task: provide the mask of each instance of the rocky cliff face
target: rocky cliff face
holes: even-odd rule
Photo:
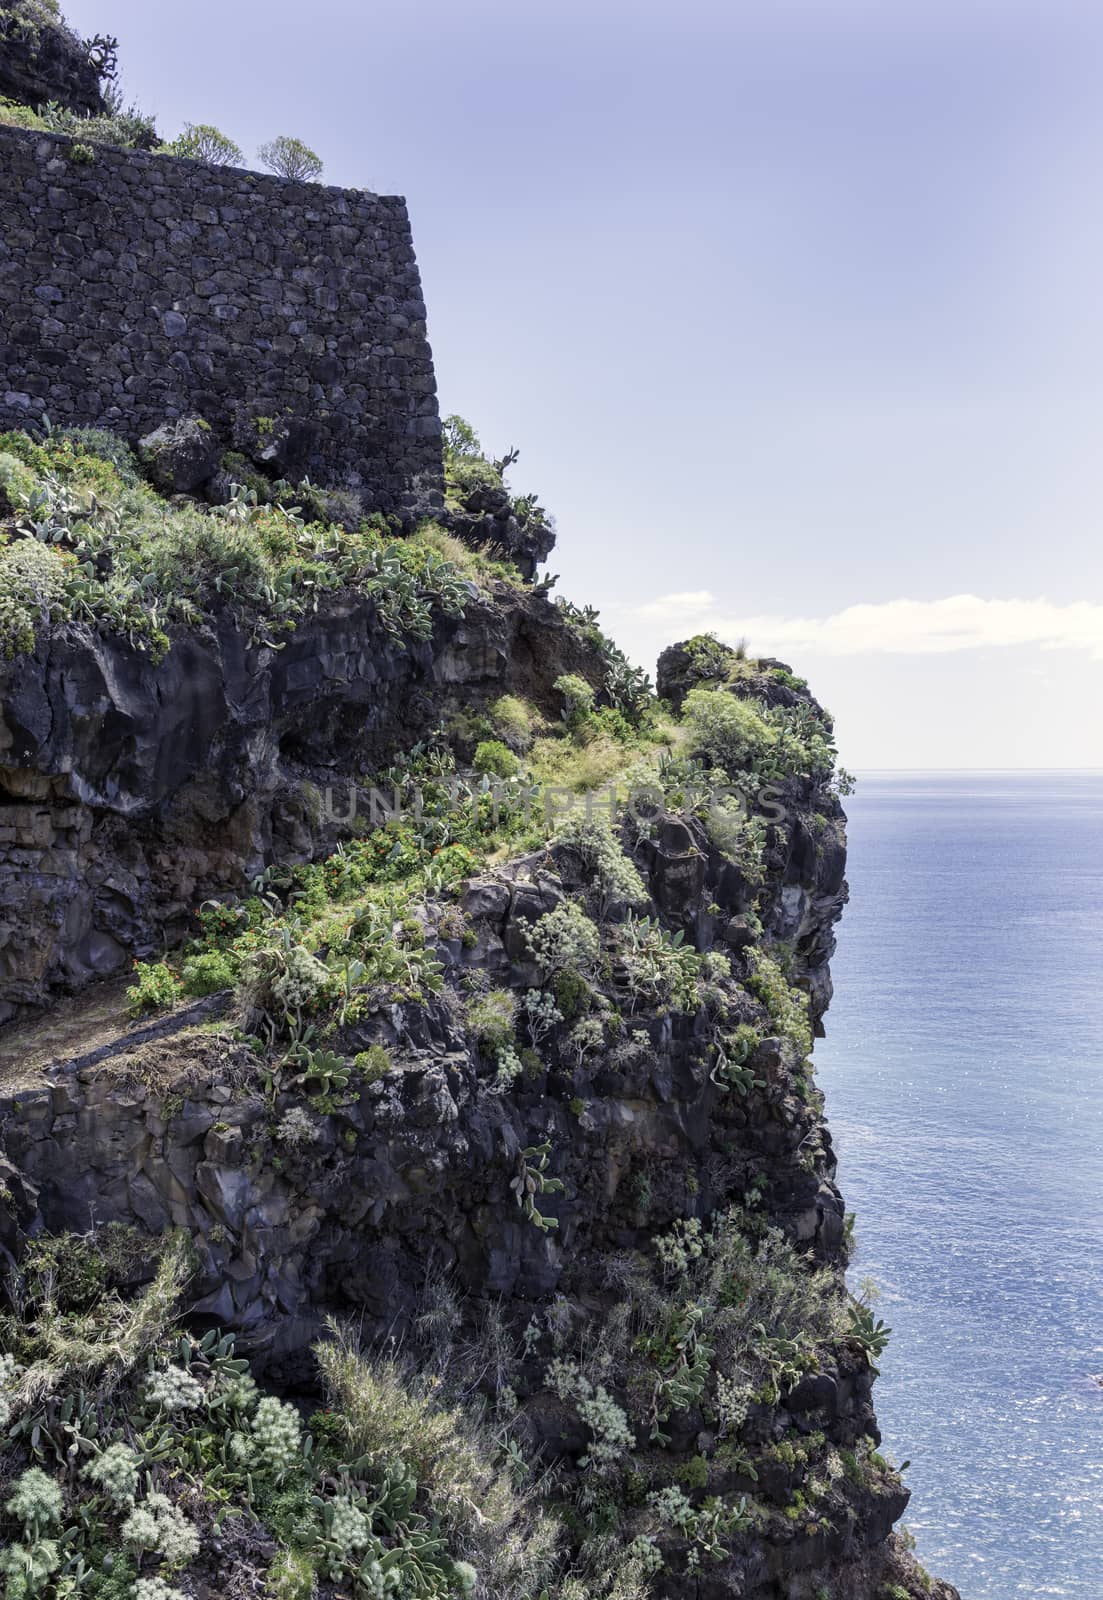
[[[84,115],[102,112],[101,74],[87,46],[70,30],[43,0],[9,0],[0,10],[0,96],[35,107],[52,101]]]
[[[197,632],[181,632],[160,664],[119,637],[60,632],[42,637],[34,653],[0,665],[0,1021],[60,990],[113,974],[181,939],[196,906],[211,895],[239,892],[272,861],[302,861],[335,844],[350,806],[348,785],[424,734],[464,701],[478,703],[510,691],[549,701],[555,677],[586,665],[584,649],[554,606],[533,592],[520,603],[503,590],[470,597],[463,619],[440,618],[430,642],[396,639],[382,629],[372,602],[349,596],[328,605],[280,646],[259,645],[226,614]],[[326,791],[337,790],[327,813]]]
[[[612,826],[551,827],[546,842],[476,861],[457,876],[422,867],[414,900],[380,902],[366,867],[367,899],[346,893],[362,861],[340,849],[314,879],[286,875],[350,834],[317,804],[326,783],[362,780],[459,710],[506,693],[553,712],[565,672],[601,689],[603,664],[590,639],[538,594],[473,595],[462,619],[439,618],[427,642],[386,638],[364,600],[331,603],[281,651],[251,645],[229,624],[181,636],[158,667],[115,639],[55,631],[7,669],[3,687],[4,997],[14,1011],[181,940],[199,903],[215,895],[229,908],[268,867],[273,931],[252,942],[345,975],[344,1001],[280,1016],[272,972],[214,992],[152,1019],[124,1020],[119,986],[102,985],[0,1036],[0,1250],[14,1264],[37,1236],[123,1225],[142,1236],[186,1235],[196,1263],[187,1303],[192,1325],[235,1330],[271,1383],[310,1384],[309,1348],[328,1314],[355,1316],[365,1341],[419,1342],[444,1284],[454,1324],[505,1329],[496,1401],[508,1391],[533,1458],[558,1461],[570,1497],[614,1496],[624,1527],[662,1553],[650,1593],[753,1600],[868,1600],[953,1592],[925,1577],[890,1534],[908,1494],[877,1450],[871,1342],[840,1296],[847,1234],[829,1135],[806,1053],[830,998],[829,959],[846,893],[844,815],[823,772],[776,771],[751,854],[720,844],[701,809],[668,782]],[[824,727],[822,712],[787,670],[765,663],[714,690],[750,708],[779,703]],[[309,938],[296,911],[325,882],[325,937]],[[684,692],[702,681],[680,657]],[[399,964],[375,969],[383,945]]]

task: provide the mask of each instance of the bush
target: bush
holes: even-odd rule
[[[153,150],[159,142],[154,121],[134,106],[125,109],[117,99],[108,106],[107,114],[85,115],[53,102],[41,107],[38,112],[39,124],[43,130],[98,144],[105,144],[121,148]]]
[[[83,1467],[82,1475],[98,1486],[115,1506],[132,1506],[139,1488],[139,1472],[141,1457],[123,1441],[115,1441]]]
[[[206,511],[193,503],[167,502],[140,482],[128,447],[101,430],[71,430],[35,442],[25,431],[0,433],[0,518],[9,508],[34,523],[37,538],[0,546],[0,656],[32,650],[42,606],[19,564],[34,560],[47,575],[61,575],[50,616],[111,630],[159,660],[170,646],[164,624],[178,622],[192,627],[216,610],[249,630],[254,642],[270,642],[330,591],[351,590],[373,601],[379,625],[402,647],[408,637],[429,638],[437,614],[460,616],[471,591],[460,571],[413,540],[392,538],[385,526],[364,523],[351,533],[328,524],[304,522],[294,503],[261,504],[251,490],[240,490],[230,504]],[[36,543],[47,551],[13,555],[17,545]],[[5,583],[4,566],[15,563]]]
[[[85,1235],[71,1232],[55,1235],[43,1234],[28,1243],[21,1265],[22,1279],[29,1301],[37,1307],[52,1303],[63,1313],[85,1311],[108,1290],[125,1287],[148,1276],[160,1252],[160,1241],[122,1223],[111,1222]]]
[[[137,1578],[134,1585],[133,1600],[189,1600],[182,1591],[169,1586],[164,1579],[158,1576]]]
[[[185,1564],[198,1554],[200,1546],[198,1530],[165,1494],[154,1492],[132,1510],[119,1529],[123,1540],[135,1550],[156,1552],[170,1565]]]
[[[265,1580],[265,1594],[272,1600],[311,1600],[316,1592],[314,1565],[308,1556],[285,1548],[279,1552],[270,1565]]]
[[[300,1416],[293,1406],[273,1396],[266,1396],[259,1401],[251,1423],[252,1437],[248,1447],[251,1454],[254,1450],[265,1469],[277,1475],[283,1473],[302,1460],[302,1429]]]
[[[321,1130],[307,1112],[300,1107],[292,1107],[284,1113],[274,1132],[274,1136],[279,1142],[292,1149],[316,1143],[321,1136]]]
[[[61,1487],[40,1468],[27,1468],[16,1481],[12,1495],[5,1503],[5,1510],[22,1524],[26,1535],[33,1540],[61,1520],[63,1500]]]
[[[479,743],[475,751],[473,763],[475,769],[481,773],[506,778],[514,776],[520,771],[520,763],[516,755],[500,740],[487,740]]]
[[[568,901],[540,918],[526,932],[526,939],[534,959],[548,979],[564,973],[584,977],[593,973],[600,953],[600,933],[595,923],[574,903]]]
[[[500,738],[516,750],[526,750],[532,738],[532,716],[524,701],[515,696],[507,695],[501,697],[489,707],[489,715]]]
[[[190,995],[202,997],[234,988],[238,977],[238,964],[228,953],[221,951],[210,951],[190,957],[183,963],[181,979],[184,992]]]
[[[382,1472],[417,1485],[417,1508],[428,1507],[457,1557],[444,1556],[447,1574],[461,1594],[469,1592],[473,1568],[485,1594],[499,1600],[518,1600],[540,1593],[549,1575],[557,1540],[557,1530],[526,1489],[517,1487],[503,1464],[500,1438],[458,1409],[445,1405],[434,1382],[421,1383],[394,1361],[361,1357],[348,1336],[333,1328],[338,1337],[315,1350],[330,1405],[341,1429],[343,1458],[360,1461],[370,1477]],[[408,1593],[436,1594],[443,1591],[417,1583],[412,1573]]]
[[[564,701],[562,715],[564,720],[572,731],[576,731],[582,727],[592,713],[595,695],[595,691],[589,683],[577,674],[563,674],[555,681],[554,687]]]
[[[727,691],[695,688],[686,696],[684,711],[690,734],[690,753],[709,765],[722,768],[729,776],[741,771],[755,768],[777,742],[777,732],[752,706]]]
[[[46,1581],[61,1565],[61,1557],[56,1540],[35,1540],[30,1546],[18,1543],[0,1552],[0,1575],[9,1579],[4,1590],[5,1600],[29,1600],[44,1593]]]
[[[468,1027],[483,1053],[492,1058],[514,1045],[517,1010],[517,999],[510,990],[498,989],[478,998],[468,1005],[466,1018]]]
[[[482,459],[482,445],[474,427],[458,414],[452,414],[444,419],[442,426],[442,442],[445,456],[449,465],[457,461]]]
[[[197,160],[218,166],[241,166],[244,160],[243,153],[236,143],[214,126],[206,124],[195,125],[187,123],[182,133],[170,143],[161,147],[158,152],[184,158]]]
[[[12,454],[4,452],[0,454],[0,511],[13,511],[27,507],[36,487],[36,479],[32,470]]]
[[[122,485],[135,488],[141,481],[141,475],[133,450],[125,440],[107,430],[93,427],[75,427],[58,430],[53,437],[58,441],[71,446],[74,456],[79,462],[81,458],[90,457],[107,463],[113,467]]]
[[[748,952],[753,969],[746,981],[746,987],[766,1008],[780,1035],[790,1040],[803,1060],[812,1051],[812,1033],[806,996],[799,989],[790,986],[777,960],[761,948],[755,948]]]
[[[164,962],[152,963],[137,962],[135,966],[136,981],[127,991],[127,1004],[132,1014],[139,1015],[146,1012],[168,1009],[178,1001],[182,992],[180,982],[176,975]]]
[[[316,181],[322,176],[323,166],[322,160],[299,139],[288,136],[280,136],[259,148],[258,155],[262,164],[280,177],[297,181]]]
[[[603,911],[613,904],[639,905],[647,901],[648,893],[639,872],[626,855],[608,820],[604,818],[589,818],[580,810],[571,813],[561,825],[555,839],[555,844],[569,847],[577,854],[594,881]]]
[[[242,974],[245,995],[249,1004],[267,1013],[273,1022],[288,1027],[301,1020],[302,1013],[316,1010],[337,994],[337,977],[316,956],[303,946],[289,941],[254,952],[245,964]]]
[[[32,538],[20,540],[0,550],[0,654],[8,659],[33,651],[37,628],[54,614],[64,596],[66,575],[65,566],[57,551]]]
[[[365,1084],[371,1084],[379,1080],[392,1070],[393,1064],[389,1051],[382,1044],[376,1043],[354,1056],[354,1064]]]

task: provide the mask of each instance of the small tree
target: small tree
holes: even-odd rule
[[[482,458],[482,446],[474,427],[458,414],[452,414],[445,418],[442,427],[442,440],[445,452],[448,457],[458,460],[468,460]]]
[[[166,148],[175,156],[198,160],[217,166],[240,166],[244,161],[243,153],[236,143],[212,125],[195,125],[187,123],[182,133]]]
[[[287,136],[280,136],[259,148],[258,155],[262,164],[281,177],[299,181],[316,181],[322,174],[323,164],[320,158],[299,139]]]

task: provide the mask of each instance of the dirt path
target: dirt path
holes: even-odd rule
[[[171,1013],[155,1018],[132,1019],[125,1006],[129,978],[95,986],[52,1007],[48,1013],[16,1023],[0,1032],[0,1091],[7,1092],[34,1085],[49,1068],[67,1064],[75,1066],[90,1065],[217,1015],[224,1007],[226,997],[217,995],[177,1007]]]

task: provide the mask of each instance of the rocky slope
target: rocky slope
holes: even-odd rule
[[[828,718],[788,668],[689,640],[660,663],[669,716],[636,684],[592,620],[475,556],[427,589],[428,630],[397,627],[375,578],[340,580],[284,638],[209,594],[191,623],[171,622],[164,652],[56,608],[2,670],[3,997],[14,1021],[0,1036],[0,1248],[16,1276],[0,1339],[13,1361],[6,1407],[39,1430],[15,1434],[3,1474],[90,1452],[96,1436],[58,1420],[66,1367],[93,1387],[100,1428],[148,1466],[149,1488],[198,1530],[187,1560],[137,1538],[70,1463],[60,1481],[83,1526],[32,1593],[160,1596],[150,1573],[163,1570],[179,1594],[576,1596],[885,1600],[954,1593],[923,1574],[892,1531],[908,1495],[879,1446],[872,1394],[882,1330],[842,1287],[850,1237],[810,1052],[830,997],[829,961],[845,896],[845,838]],[[98,1329],[132,1313],[169,1240],[189,1266],[173,1290],[188,1329],[230,1332],[267,1390],[312,1397],[333,1356],[326,1318],[351,1319],[374,1418],[397,1369],[421,1420],[352,1466],[350,1389],[314,1425],[322,1468],[296,1446],[273,1467],[258,1418],[280,1415],[297,1440],[298,1414],[259,1412],[254,1394],[220,1435],[226,1372],[198,1346],[182,1360],[157,1331],[134,1344],[178,1386],[193,1380],[204,1420],[154,1406],[123,1357],[61,1357],[89,1304]],[[459,1513],[419,1441],[480,1414],[487,1472],[513,1474],[507,1508]],[[373,787],[403,802],[391,820],[351,815]],[[33,1563],[36,1545],[12,1498],[7,1531]],[[455,529],[478,544],[487,485]],[[414,1488],[401,1516],[387,1498],[402,1461]],[[163,1450],[197,1463],[183,1499]],[[258,507],[241,537],[269,538],[270,513]],[[253,1428],[254,1475],[232,1453]],[[425,1554],[428,1528],[445,1529],[447,1553]],[[79,1549],[87,1589],[63,1588]],[[109,976],[139,959],[134,987]],[[9,512],[9,550],[27,536]],[[345,560],[339,536],[321,564]]]
[[[84,43],[63,21],[48,0],[8,0],[0,9],[0,97],[34,106],[52,102],[82,114],[93,115],[104,110],[102,87],[105,63],[110,67],[114,57],[107,40]]]
[[[231,617],[215,615],[201,630],[180,636],[160,663],[119,636],[43,636],[34,652],[0,665],[0,1018],[66,988],[121,971],[183,936],[196,905],[211,895],[241,890],[271,862],[307,859],[340,835],[326,814],[325,792],[338,788],[330,808],[337,819],[350,807],[341,781],[364,776],[406,743],[414,743],[462,703],[515,691],[548,701],[556,676],[586,666],[584,649],[547,598],[488,592],[468,596],[463,617],[441,619],[432,641],[395,639],[378,626],[377,607],[365,596],[343,595],[324,607],[279,647],[254,642]]]

